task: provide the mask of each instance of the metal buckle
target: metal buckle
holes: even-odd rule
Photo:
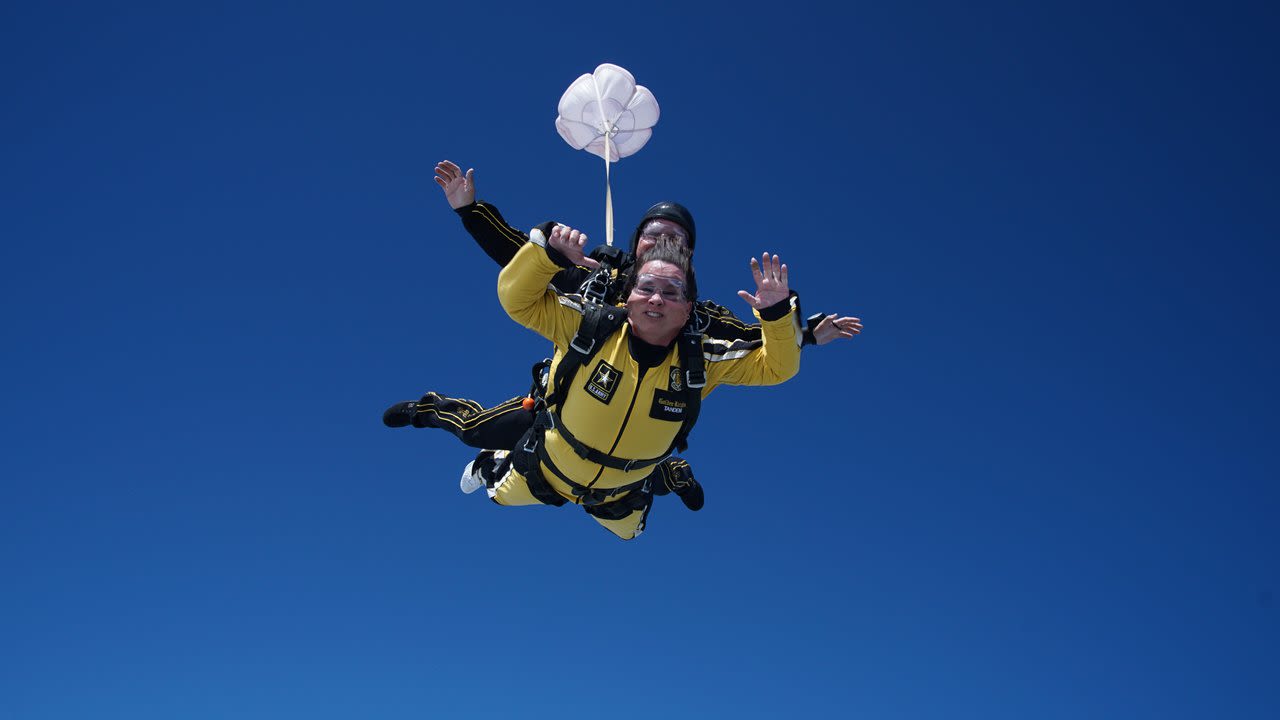
[[[686,370],[686,386],[692,388],[701,388],[706,386],[706,375],[704,370],[700,370],[696,371],[697,375],[695,380],[695,370]]]
[[[608,282],[598,271],[590,276],[584,284],[582,289],[582,293],[585,298],[597,304],[604,304],[605,291],[608,289]]]
[[[591,343],[585,348],[579,347],[578,345],[579,341],[583,339],[580,334],[576,334],[570,345],[571,348],[585,355],[590,355],[594,348],[596,342],[595,338],[585,338]]]

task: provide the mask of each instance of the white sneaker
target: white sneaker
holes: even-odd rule
[[[466,465],[460,480],[460,489],[465,494],[470,494],[486,486],[486,484],[481,472],[482,467],[490,462],[490,456],[485,456],[471,461]]]
[[[465,494],[470,494],[482,488],[494,485],[501,479],[496,476],[497,471],[503,464],[509,453],[505,450],[489,451],[485,450],[478,454],[475,459],[466,466],[460,480],[460,489]]]

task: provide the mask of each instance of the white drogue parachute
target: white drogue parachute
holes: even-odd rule
[[[605,63],[598,66],[593,73],[580,76],[566,90],[559,101],[556,128],[563,139],[573,148],[586,151],[604,159],[606,186],[606,244],[613,245],[613,224],[611,194],[609,180],[610,164],[635,153],[647,143],[661,114],[656,99],[648,89],[637,84],[631,73],[619,66]]]

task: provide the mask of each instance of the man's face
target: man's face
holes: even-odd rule
[[[636,247],[636,259],[642,262],[644,257],[657,243],[659,237],[663,235],[672,236],[683,248],[688,249],[688,233],[682,226],[670,220],[664,219],[654,219],[647,222],[643,228]]]
[[[628,297],[626,304],[633,330],[640,339],[653,344],[665,345],[675,338],[688,320],[692,305],[688,299],[684,273],[679,267],[668,262],[655,260],[644,264],[639,269],[635,286]]]

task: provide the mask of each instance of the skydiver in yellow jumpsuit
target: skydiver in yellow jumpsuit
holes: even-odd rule
[[[670,451],[683,420],[677,340],[687,323],[696,297],[696,282],[687,251],[675,243],[659,242],[624,289],[626,320],[600,344],[600,349],[564,384],[557,422],[543,431],[533,463],[504,462],[500,452],[489,471],[501,474],[488,485],[489,496],[501,506],[578,503],[617,537],[630,540],[642,533],[649,506],[643,484],[652,467],[629,468],[594,462],[583,457],[582,446],[606,455],[614,462],[659,457]],[[701,336],[706,379],[701,398],[718,385],[771,385],[783,382],[798,372],[800,349],[796,341],[795,304],[789,291],[787,267],[768,253],[751,263],[757,292],[739,291],[761,322],[761,340],[729,342]],[[584,234],[558,225],[543,245],[531,243],[522,248],[499,276],[499,299],[511,318],[551,340],[557,348],[550,373],[552,377],[584,318],[581,297],[559,295],[547,284],[561,268],[583,263]]]

